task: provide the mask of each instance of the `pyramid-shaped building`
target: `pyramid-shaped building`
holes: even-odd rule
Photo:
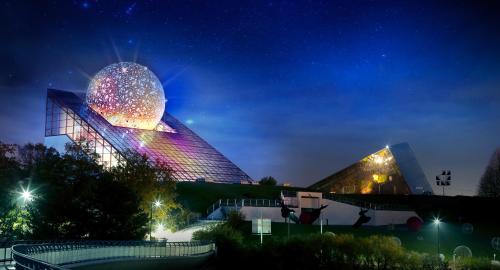
[[[66,142],[77,142],[86,141],[92,147],[92,151],[99,155],[99,162],[106,167],[114,166],[123,158],[126,151],[130,151],[146,155],[153,161],[166,162],[173,170],[173,177],[179,181],[202,181],[224,183],[248,183],[252,181],[250,177],[237,166],[187,127],[168,113],[164,112],[158,127],[152,130],[126,127],[113,125],[98,113],[87,105],[83,97],[71,92],[49,89],[47,93],[45,135],[47,145],[59,147]]]
[[[311,189],[334,194],[430,194],[434,193],[410,146],[406,143],[396,144],[397,145],[388,146],[333,174],[308,187]]]

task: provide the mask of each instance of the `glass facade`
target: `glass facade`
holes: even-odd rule
[[[410,189],[402,173],[394,156],[389,148],[385,148],[377,152],[366,157],[352,165],[314,184],[309,188],[325,192],[340,194],[411,194]]]
[[[76,142],[84,139],[89,142],[94,141],[96,151],[101,157],[102,162],[108,166],[113,166],[121,158],[121,154],[128,150],[147,155],[153,161],[159,161],[167,163],[174,170],[174,178],[180,181],[191,181],[202,180],[212,182],[237,183],[244,181],[251,181],[251,178],[214,148],[175,118],[165,112],[160,125],[154,130],[147,130],[113,126],[98,114],[86,106],[83,100],[74,93],[49,89],[47,99],[46,136],[66,135]]]
[[[98,155],[98,162],[104,166],[109,167],[117,165],[119,161],[123,158],[119,152],[93,128],[81,118],[68,108],[62,107],[56,102],[47,97],[46,111],[45,137],[54,136],[65,135],[69,137],[72,141],[87,144],[89,150]]]

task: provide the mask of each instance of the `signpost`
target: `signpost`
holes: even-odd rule
[[[445,194],[445,186],[450,186],[451,184],[451,171],[449,170],[443,170],[441,174],[436,176],[436,185],[442,187],[443,197]]]
[[[271,235],[271,219],[263,219],[261,215],[261,218],[252,220],[252,234],[256,234],[260,236],[260,241],[262,246],[263,240],[263,236],[266,235]]]

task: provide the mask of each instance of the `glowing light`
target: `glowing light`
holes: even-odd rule
[[[372,189],[371,184],[370,184],[366,186],[361,189],[361,193],[363,194],[367,194],[372,192]]]
[[[24,203],[31,202],[34,198],[33,193],[28,189],[24,189],[24,187],[20,193],[21,195],[20,197],[23,199]]]
[[[155,75],[145,67],[135,63],[127,62],[120,62],[106,67],[97,73],[91,81],[88,88],[86,98],[88,106],[98,113],[113,125],[125,127],[153,130],[159,124],[164,112],[166,99],[161,83]]]
[[[439,225],[441,222],[439,218],[435,218],[434,220],[434,224]]]
[[[189,119],[187,121],[186,119],[186,124],[191,125],[195,122],[193,121],[195,120]]]
[[[389,149],[389,145],[386,145],[385,148],[388,149]]]
[[[380,184],[386,182],[387,178],[387,175],[381,174],[373,174],[372,177],[373,177],[373,181]]]
[[[161,201],[157,200],[154,202],[154,206],[156,207],[160,207],[162,205]]]

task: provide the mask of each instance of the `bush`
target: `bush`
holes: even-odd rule
[[[210,240],[215,242],[217,249],[217,255],[216,262],[219,266],[223,268],[226,266],[231,267],[233,262],[238,259],[244,254],[243,247],[243,234],[239,231],[235,229],[227,224],[218,224],[206,230],[197,231],[193,233],[193,240]]]
[[[234,229],[238,230],[242,230],[243,227],[245,223],[245,218],[243,214],[241,212],[237,211],[230,211],[227,215],[226,225],[231,227]]]
[[[207,230],[196,232],[192,238],[199,240],[215,240],[218,250],[217,269],[258,269],[265,265],[266,269],[372,269],[443,269],[448,266],[437,261],[434,257],[407,251],[397,243],[389,236],[381,236],[375,235],[364,238],[357,238],[350,234],[342,234],[338,235],[328,234],[297,235],[289,238],[267,238],[263,246],[252,241],[244,241],[243,232],[239,224],[241,215],[233,213],[226,223],[215,226]],[[467,264],[468,269],[483,269],[484,262],[476,262],[473,267]]]
[[[492,265],[490,259],[482,257],[477,258],[473,257],[468,257],[464,258],[457,258],[454,264],[454,269],[461,270],[469,269],[473,270],[488,269],[500,269],[500,267],[498,266]]]

